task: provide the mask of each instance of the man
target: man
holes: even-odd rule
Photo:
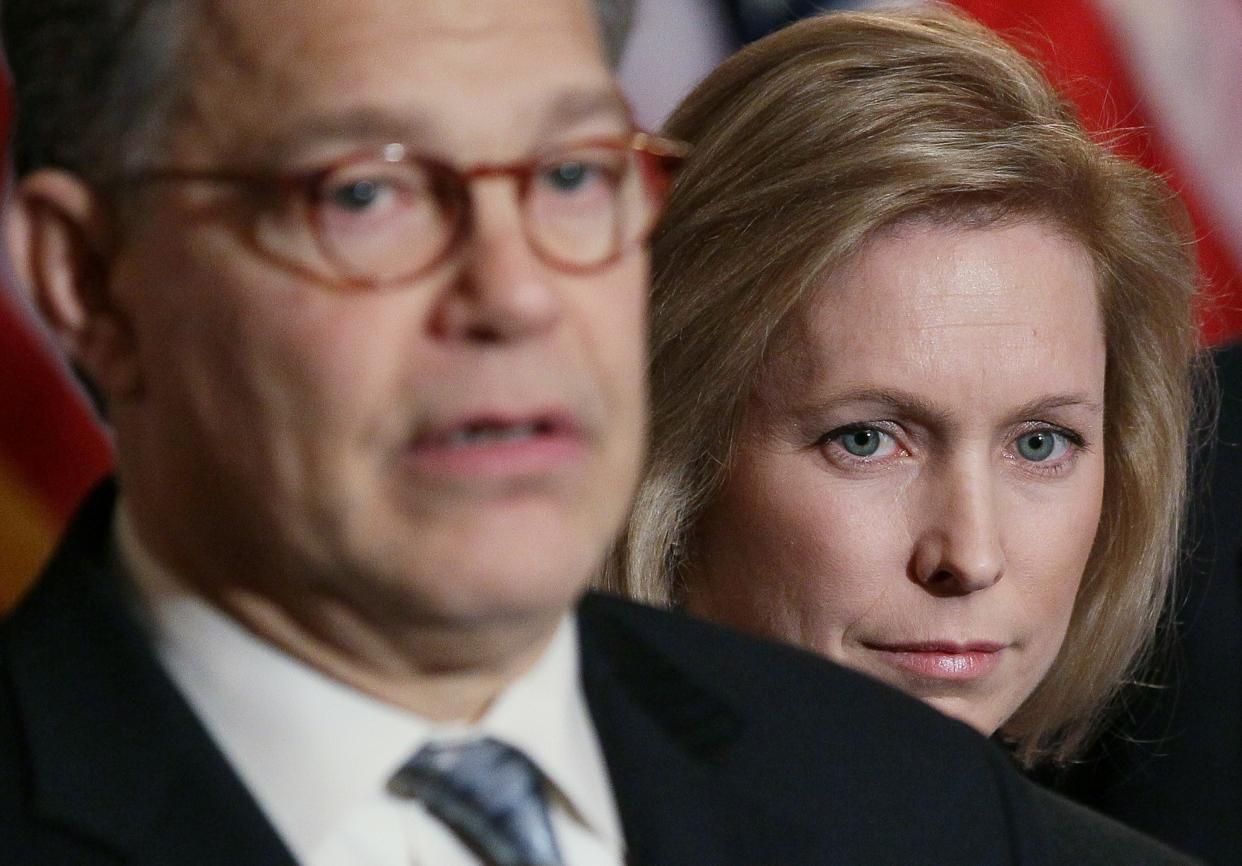
[[[18,177],[7,225],[15,265],[74,361],[102,395],[116,438],[117,480],[87,502],[41,580],[0,633],[0,862],[24,864],[569,864],[1038,863],[1043,855],[1027,792],[999,755],[962,728],[877,686],[804,656],[600,597],[574,606],[625,512],[643,451],[644,232],[655,215],[667,147],[633,135],[583,0],[200,0],[8,0],[3,25],[19,94]]]

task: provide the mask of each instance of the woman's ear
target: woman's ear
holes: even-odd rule
[[[5,212],[5,236],[13,267],[70,359],[89,377],[107,401],[133,396],[140,387],[139,367],[132,326],[126,313],[114,304],[109,285],[115,232],[112,215],[98,194],[77,176],[59,169],[41,169],[16,182]]]

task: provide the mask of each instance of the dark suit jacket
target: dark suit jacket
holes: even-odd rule
[[[614,786],[631,862],[639,866],[797,866],[801,864],[911,864],[1172,863],[1165,854],[1125,831],[1071,810],[1049,795],[1036,795],[996,749],[965,728],[877,684],[796,650],[745,639],[721,629],[603,596],[590,596],[579,607],[583,683]],[[112,493],[103,489],[88,502],[39,584],[0,630],[0,864],[227,866],[292,864],[291,855],[158,663],[112,560],[109,539]]]
[[[1086,803],[1215,864],[1242,864],[1242,343],[1217,351],[1215,359],[1221,392],[1219,423],[1214,445],[1201,453],[1192,503],[1190,541],[1179,601],[1170,617],[1172,646],[1164,649],[1146,680],[1160,687],[1135,690],[1130,707],[1087,760],[1066,773],[1051,776],[1051,783]]]

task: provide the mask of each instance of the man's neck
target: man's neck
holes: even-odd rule
[[[141,594],[149,600],[165,594],[194,593],[261,639],[322,673],[370,696],[433,721],[474,721],[480,717],[500,692],[534,664],[546,649],[564,614],[518,615],[503,620],[460,624],[430,621],[387,606],[383,617],[340,599],[327,597],[304,585],[281,599],[235,579],[207,586],[167,565],[141,537],[122,500],[117,509],[116,530],[118,548]]]
[[[218,607],[261,638],[333,678],[385,702],[433,721],[474,721],[480,718],[498,694],[539,660],[554,635],[561,615],[538,621],[460,628],[421,625],[400,629],[376,626],[346,607],[321,600],[316,609],[297,611],[260,596],[237,592],[211,601]]]

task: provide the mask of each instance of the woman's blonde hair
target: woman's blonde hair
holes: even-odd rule
[[[1119,687],[1131,676],[1154,635],[1176,561],[1185,488],[1196,336],[1192,303],[1198,280],[1186,217],[1174,194],[1159,178],[1096,144],[1036,67],[986,28],[942,9],[914,12],[829,14],[800,22],[741,51],[712,73],[675,112],[665,131],[693,145],[653,241],[653,445],[649,467],[624,535],[607,568],[606,585],[652,603],[677,604],[694,558],[695,524],[726,479],[750,395],[769,357],[780,351],[790,321],[828,285],[828,277],[880,230],[910,218],[975,227],[1028,218],[1048,222],[1082,245],[1093,261],[1106,338],[1105,488],[1102,518],[1062,650],[1043,682],[1001,729],[1023,762],[1067,758],[1081,748]]]

